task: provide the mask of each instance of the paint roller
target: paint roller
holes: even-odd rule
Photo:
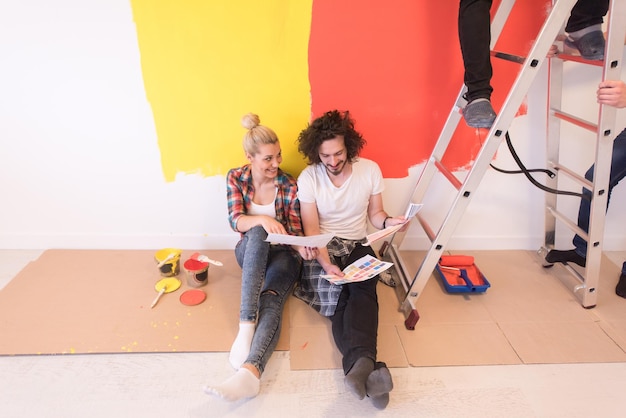
[[[441,255],[439,262],[440,266],[451,267],[456,266],[454,267],[465,266],[472,266],[474,263],[474,256],[458,255]]]
[[[474,256],[456,255],[442,255],[439,261],[439,265],[442,270],[455,271],[458,276],[461,277],[465,274],[467,277],[467,268],[474,264]]]

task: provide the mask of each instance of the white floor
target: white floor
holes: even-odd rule
[[[391,370],[395,386],[388,409],[381,411],[374,409],[367,400],[355,400],[343,387],[343,377],[340,370],[290,371],[288,352],[277,352],[273,356],[263,377],[260,395],[256,398],[231,404],[211,397],[202,393],[202,386],[209,382],[219,382],[234,373],[227,362],[227,353],[173,354],[130,354],[0,357],[0,416],[5,417],[241,417],[368,417],[564,417],[625,417],[623,400],[626,389],[626,363],[592,364],[397,368]],[[24,265],[39,255],[41,251],[23,250],[0,250],[0,289],[5,286]],[[613,260],[621,265],[621,256],[608,254]]]

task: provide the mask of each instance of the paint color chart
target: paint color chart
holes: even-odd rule
[[[331,282],[338,285],[348,283],[364,281],[372,278],[391,267],[394,263],[385,262],[381,261],[376,258],[369,255],[366,255],[348,266],[343,271],[346,275],[340,278],[333,276],[324,276]]]

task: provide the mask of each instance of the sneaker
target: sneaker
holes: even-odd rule
[[[463,116],[467,125],[474,128],[490,128],[496,118],[496,114],[489,100],[485,98],[479,98],[468,103],[462,111]]]
[[[575,40],[568,36],[563,43],[568,47],[577,49],[582,57],[588,60],[596,60],[600,61],[604,59],[605,39],[602,31],[593,31],[586,34],[577,40]]]
[[[586,267],[586,258],[578,254],[574,249],[570,250],[558,250],[554,249],[549,251],[547,255],[545,256],[545,260],[550,263],[558,263],[556,262],[565,263],[574,263],[582,267]]]
[[[384,284],[390,287],[395,287],[396,283],[391,273],[387,270],[385,271],[384,271],[378,275],[379,281],[380,281]]]

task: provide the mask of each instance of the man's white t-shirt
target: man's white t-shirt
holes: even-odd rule
[[[367,234],[367,214],[370,196],[381,193],[384,189],[384,183],[381,170],[376,162],[364,158],[360,158],[352,164],[352,172],[350,176],[340,187],[336,187],[330,179],[325,166],[321,163],[307,166],[298,177],[298,197],[300,202],[317,204],[318,213],[320,224],[320,233],[332,233],[337,237],[354,240],[363,239]]]

